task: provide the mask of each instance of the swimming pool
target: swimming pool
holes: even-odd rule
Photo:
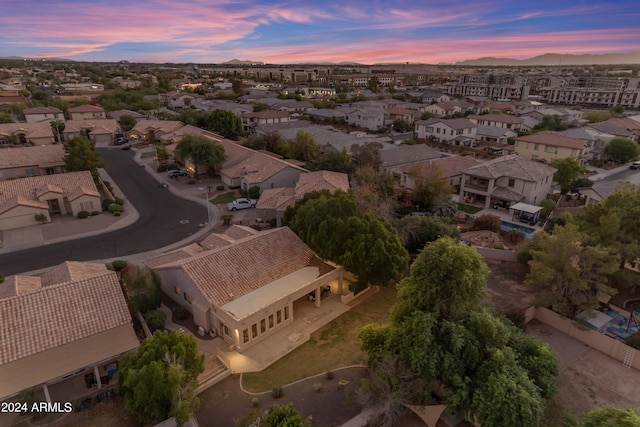
[[[518,230],[524,233],[526,238],[530,238],[532,234],[537,230],[535,229],[517,224],[504,221],[501,221],[501,226],[502,230],[507,231],[514,229]]]

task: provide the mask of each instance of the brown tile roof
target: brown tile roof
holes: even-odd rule
[[[0,299],[0,366],[5,364],[73,342],[124,325],[130,324],[131,317],[118,280],[117,274],[103,267],[103,272],[74,281],[49,286],[21,295]]]
[[[56,145],[47,145],[28,147],[15,147],[0,149],[0,169],[21,168],[19,167],[34,166],[44,164],[64,164],[63,158],[65,154],[63,145],[60,144]]]
[[[248,184],[258,184],[262,182],[288,167],[297,169],[302,173],[309,172],[304,169],[268,155],[263,154],[255,151],[252,155],[230,167],[223,167],[220,172],[232,178],[239,178],[244,177]]]
[[[85,188],[80,186],[81,187],[77,187],[69,193],[67,194],[67,198],[69,201],[73,201],[84,195],[87,195],[96,197],[100,197],[100,193],[97,191]]]
[[[182,261],[175,265],[168,265],[160,268],[180,268],[203,295],[211,305],[220,306],[258,289],[265,285],[294,272],[308,265],[315,255],[289,228],[283,227],[259,233],[242,239],[231,245],[202,253],[186,261]]]
[[[0,203],[0,214],[4,213],[16,207],[21,206],[31,207],[43,209],[48,209],[48,204],[45,202],[36,201],[20,195],[11,198],[5,201]]]
[[[636,130],[640,130],[640,122],[637,121],[629,118],[612,118],[606,121],[616,126],[622,127],[627,130],[631,131]]]
[[[31,123],[12,123],[0,124],[0,135],[6,135],[4,136],[23,134],[27,140],[34,138],[45,138],[49,137],[53,142],[53,132],[50,124],[47,120],[43,122]]]
[[[147,267],[152,268],[156,268],[166,264],[174,263],[188,258],[194,255],[203,251],[203,247],[196,243],[174,250],[146,260],[145,259],[144,263]]]
[[[136,133],[145,134],[151,131],[158,132],[165,134],[171,133],[186,125],[179,121],[159,120],[155,120],[143,119],[138,122],[128,133]]]
[[[105,110],[101,107],[88,104],[84,105],[82,105],[68,108],[67,111],[70,113],[78,113],[97,112],[104,112]]]
[[[328,190],[332,192],[339,190],[346,192],[349,190],[349,182],[347,174],[336,172],[322,170],[301,175],[296,185],[296,197],[301,198],[308,192],[324,190]]]
[[[48,183],[42,185],[35,190],[35,194],[38,198],[47,193],[51,192],[61,194],[63,194],[63,190],[59,187]]]
[[[104,264],[71,261],[67,261],[56,266],[44,273],[40,276],[43,287],[62,283],[77,280],[97,274],[100,274],[106,270],[106,268]]]
[[[431,160],[415,164],[405,165],[398,168],[403,172],[411,175],[416,173],[420,176],[429,176],[429,171],[433,168],[438,168],[443,176],[448,178],[461,175],[463,171],[472,167],[477,166],[480,162],[469,156],[451,156]]]
[[[78,120],[67,120],[63,133],[67,134],[70,133],[77,133],[87,129],[92,134],[96,134],[100,135],[107,134],[115,134],[119,132],[119,126],[117,120],[105,118],[92,118],[94,119]]]
[[[505,114],[486,114],[482,115],[469,115],[467,118],[470,120],[478,120],[491,121],[510,124],[521,124],[524,120],[521,118],[516,116]]]
[[[39,290],[42,286],[40,277],[34,276],[10,276],[2,283],[0,283],[0,299],[21,295]]]
[[[232,225],[224,231],[224,235],[236,240],[239,240],[246,237],[252,236],[258,233],[258,231],[246,226],[236,225]]]
[[[504,176],[532,182],[537,182],[555,173],[556,169],[539,162],[531,161],[517,155],[508,155],[494,159],[463,171],[465,174],[488,179],[496,179]]]
[[[278,118],[289,117],[290,113],[286,111],[272,110],[266,110],[258,112],[251,112],[243,114],[242,117],[249,118],[265,119],[272,118]]]
[[[43,186],[49,185],[61,188],[64,194],[69,194],[78,187],[82,187],[87,191],[97,193],[97,189],[89,171],[80,171],[67,173],[50,175],[29,177],[12,180],[0,181],[0,204],[16,196],[22,196],[33,199],[36,191]]]
[[[522,141],[535,143],[539,143],[544,145],[578,149],[587,146],[583,140],[562,135],[552,131],[544,131],[529,135],[517,137],[517,141]]]
[[[55,107],[34,107],[32,108],[27,108],[23,110],[23,114],[25,115],[36,114],[57,114],[55,113],[61,114],[62,112],[63,111]]]
[[[257,208],[284,210],[286,207],[293,206],[296,200],[296,193],[295,188],[289,187],[284,187],[280,188],[268,189],[263,190],[256,205]]]

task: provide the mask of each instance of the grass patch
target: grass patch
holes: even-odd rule
[[[395,287],[383,288],[327,325],[312,334],[310,340],[265,369],[261,372],[242,374],[243,387],[250,392],[264,392],[283,385],[334,369],[350,365],[366,363],[367,355],[360,349],[358,335],[363,326],[370,323],[383,323],[388,321],[391,310],[397,299]]]
[[[236,199],[235,195],[235,191],[230,191],[232,192],[223,193],[210,200],[211,203],[216,204],[225,204],[231,202]]]
[[[469,205],[462,203],[456,203],[458,210],[471,214],[475,214],[482,210],[483,209],[475,206]]]
[[[146,152],[142,152],[140,157],[142,158],[146,158],[155,157],[155,152],[153,151],[144,151]]]

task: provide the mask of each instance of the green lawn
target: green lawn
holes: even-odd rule
[[[471,214],[475,214],[483,209],[475,206],[474,206],[461,203],[457,203],[457,208],[461,211]]]
[[[363,326],[370,323],[383,323],[387,321],[392,307],[396,301],[396,290],[394,286],[389,288],[380,288],[378,292],[370,296],[364,301],[313,334],[310,340],[299,347],[261,372],[256,373],[242,374],[242,384],[245,389],[252,392],[261,392],[271,390],[275,387],[285,385],[289,383],[344,366],[366,363],[367,356],[359,347],[358,335]]]
[[[225,204],[231,202],[236,199],[235,193],[236,192],[232,191],[231,192],[223,193],[210,200],[211,203],[216,204]]]

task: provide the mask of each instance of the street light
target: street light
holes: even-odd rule
[[[207,211],[207,222],[209,230],[211,230],[211,226],[210,209],[209,204],[210,206],[209,197],[209,192],[211,188],[211,186],[210,186],[203,187],[199,187],[200,190],[204,190],[205,192],[205,200]]]

